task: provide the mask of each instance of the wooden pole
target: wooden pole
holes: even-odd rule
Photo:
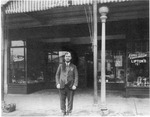
[[[2,87],[1,91],[1,95],[2,105],[4,102],[4,70],[5,66],[4,68],[5,63],[4,65],[5,51],[5,42],[4,38],[5,32],[5,25],[4,20],[5,22],[5,15],[4,8],[2,5],[1,9],[2,13],[1,11],[1,20],[2,18],[1,22],[2,20],[1,25],[2,23],[1,28],[2,29],[1,32],[2,30],[1,37],[1,89]]]
[[[93,40],[93,46],[94,50],[93,48],[94,54],[94,59],[93,57],[94,61],[94,104],[96,104],[97,106],[98,102],[98,96],[97,81],[97,0],[93,0],[93,19],[94,25],[94,29],[93,33],[94,31]]]

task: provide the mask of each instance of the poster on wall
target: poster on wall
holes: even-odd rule
[[[111,63],[110,62],[106,62],[108,63],[105,65],[107,65],[106,69],[108,70],[106,71],[111,71]]]
[[[120,55],[116,56],[115,57],[115,66],[118,67],[122,67],[122,56]]]

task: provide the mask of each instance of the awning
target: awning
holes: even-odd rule
[[[67,7],[75,5],[88,5],[93,3],[93,0],[9,0],[11,1],[7,2],[5,9],[5,13],[8,14],[20,13],[29,12],[39,11],[46,10],[57,7]],[[98,3],[102,3],[117,2],[131,1],[133,0],[97,0]]]

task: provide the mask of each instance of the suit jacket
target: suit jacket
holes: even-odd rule
[[[71,88],[72,88],[73,85],[78,86],[78,72],[76,66],[74,64],[70,63],[68,70],[66,68],[66,64],[64,63],[62,64],[60,64],[57,70],[55,78],[56,80],[56,85],[59,84],[60,84],[60,87],[61,89],[65,87],[65,85],[68,85],[70,89]]]

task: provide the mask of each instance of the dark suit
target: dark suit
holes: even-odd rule
[[[60,84],[60,88],[59,92],[60,94],[61,108],[62,112],[66,112],[66,98],[68,99],[68,109],[67,111],[70,112],[72,111],[73,105],[73,100],[74,90],[72,90],[72,87],[73,85],[77,87],[78,85],[78,73],[77,69],[75,65],[71,63],[70,64],[69,66],[66,66],[66,63],[62,63],[64,64],[60,64],[57,70],[56,75],[56,85]]]

